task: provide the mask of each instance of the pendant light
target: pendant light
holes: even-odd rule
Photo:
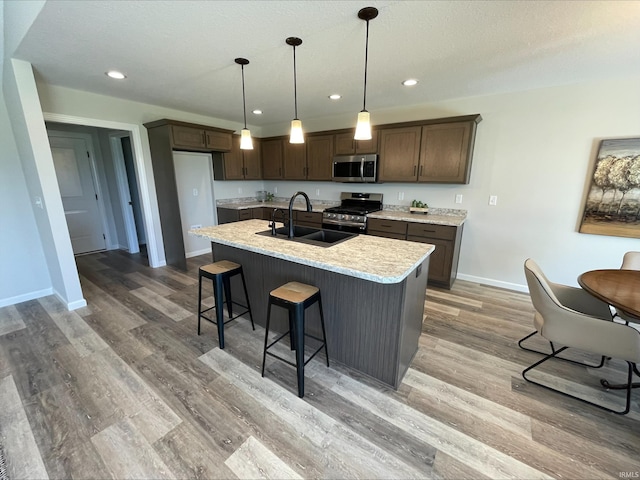
[[[298,119],[297,108],[297,90],[296,67],[296,57],[295,55],[296,47],[302,45],[302,39],[295,37],[289,37],[285,40],[287,44],[293,47],[294,87],[294,110],[295,116],[291,123],[290,139],[290,143],[295,144],[300,144],[304,143],[304,138],[302,128],[302,122]]]
[[[246,117],[246,106],[245,93],[244,70],[244,66],[250,64],[249,60],[242,58],[236,58],[234,63],[241,65],[242,75],[242,83],[243,105],[244,123],[244,127],[241,131],[241,136],[240,149],[245,150],[252,150],[253,148],[252,140],[250,132],[247,128]]]
[[[355,140],[368,140],[372,139],[370,118],[369,112],[366,109],[366,97],[367,77],[368,55],[369,22],[369,21],[377,17],[379,11],[374,7],[366,7],[361,9],[358,13],[359,18],[366,21],[366,33],[365,56],[364,83],[363,108],[361,112],[358,115],[357,125],[354,137]]]

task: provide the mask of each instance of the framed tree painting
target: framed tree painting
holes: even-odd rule
[[[584,233],[640,238],[640,138],[630,138],[628,139],[608,139],[602,140],[598,152],[591,180],[579,232]]]

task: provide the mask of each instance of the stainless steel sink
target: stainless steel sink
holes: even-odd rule
[[[324,247],[328,247],[349,239],[357,235],[356,233],[351,233],[339,231],[319,229],[308,227],[298,226],[294,226],[294,239],[288,239],[288,227],[281,227],[276,229],[276,235],[273,237],[271,230],[256,232],[257,235],[268,236],[273,238],[282,239]]]

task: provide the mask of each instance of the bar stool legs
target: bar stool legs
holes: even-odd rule
[[[224,260],[203,266],[199,267],[198,305],[198,336],[201,332],[201,318],[217,325],[219,344],[220,349],[224,349],[224,325],[244,314],[248,313],[250,318],[253,330],[255,330],[248,293],[244,276],[242,266],[233,262]],[[236,275],[240,274],[245,294],[246,306],[233,301],[231,295],[230,278]],[[202,277],[212,280],[214,295],[214,306],[203,310],[202,307]],[[233,316],[233,304],[237,305],[245,309],[245,310]],[[225,298],[229,317],[225,323],[223,312]],[[215,319],[204,315],[206,313],[215,308]]]
[[[319,288],[297,282],[290,282],[270,292],[269,298],[265,334],[262,368],[262,377],[264,373],[267,354],[297,368],[298,395],[301,399],[304,395],[304,366],[318,353],[324,348],[327,367],[329,362],[321,297]],[[289,319],[289,330],[279,336],[268,345],[268,338],[271,316],[272,304],[288,309]],[[305,309],[314,304],[318,303],[322,332],[322,339],[305,333]],[[294,363],[268,350],[286,336],[289,336],[291,347],[295,352],[296,362]],[[305,337],[310,337],[322,343],[307,360],[304,359],[305,347]]]

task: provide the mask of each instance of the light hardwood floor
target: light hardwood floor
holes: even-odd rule
[[[260,376],[264,330],[242,319],[225,327],[225,350],[218,349],[214,325],[204,323],[202,336],[196,335],[197,266],[210,261],[208,255],[189,259],[187,273],[168,267],[149,269],[142,258],[115,251],[79,257],[77,262],[88,307],[69,313],[54,296],[0,308],[0,444],[6,457],[8,478],[450,478],[557,478],[561,479],[636,478],[640,475],[640,390],[633,393],[634,404],[628,416],[613,415],[523,381],[520,371],[541,356],[518,349],[517,340],[532,330],[532,306],[527,295],[457,280],[451,291],[429,288],[419,350],[400,388],[396,392],[335,364],[328,369],[321,354],[307,365],[305,399],[298,399],[293,368],[268,359],[266,379]],[[613,361],[599,371],[556,361],[538,377],[593,399],[623,401],[620,392],[604,392],[598,385],[599,378],[620,378],[621,363]],[[530,344],[545,349],[544,341],[534,337]]]

